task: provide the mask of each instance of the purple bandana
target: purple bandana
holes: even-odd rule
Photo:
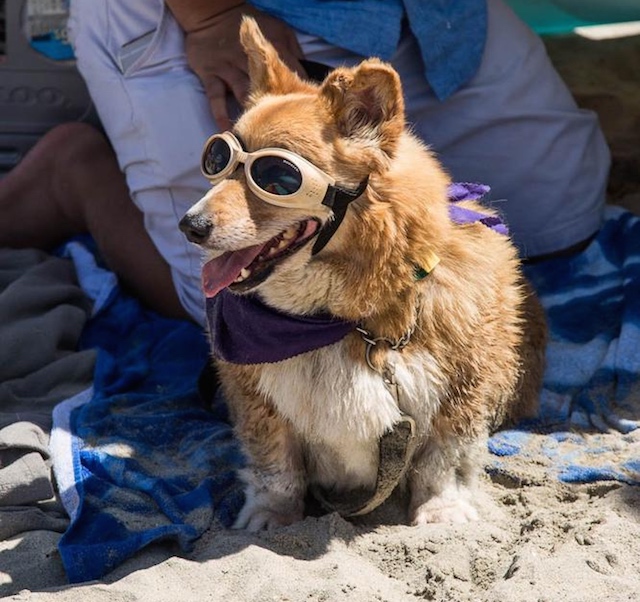
[[[215,297],[206,299],[206,315],[211,338],[214,357],[236,364],[251,364],[274,363],[338,342],[356,328],[356,324],[325,314],[310,316],[298,316],[287,314],[266,305],[257,296],[238,296],[223,288]],[[479,222],[502,234],[507,234],[507,228],[499,218],[461,207],[457,203],[464,200],[478,200],[490,190],[482,184],[454,183],[449,186],[450,218],[457,223]]]
[[[355,329],[356,324],[327,315],[305,316],[294,316],[269,307],[256,296],[238,296],[223,288],[215,297],[207,299],[206,311],[212,342],[214,357],[236,364],[248,364],[275,363],[337,342]]]

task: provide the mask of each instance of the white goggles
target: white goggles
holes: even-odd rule
[[[243,163],[248,186],[257,197],[266,202],[280,207],[316,210],[321,204],[332,210],[334,218],[323,227],[313,248],[313,255],[321,250],[333,235],[345,216],[349,204],[362,195],[367,186],[368,178],[364,179],[356,189],[347,189],[334,185],[336,180],[302,157],[288,150],[277,148],[265,148],[252,152],[245,152],[241,143],[230,131],[210,136],[205,144],[201,160],[201,170],[205,177],[214,185],[228,177]]]
[[[277,148],[265,148],[252,152],[244,151],[240,142],[230,131],[210,136],[205,144],[201,160],[201,171],[212,184],[216,184],[233,174],[239,165],[243,163],[248,186],[257,197],[273,205],[288,208],[315,209],[323,203],[331,207],[330,203],[324,201],[333,196],[336,189],[333,178],[302,157],[288,150]]]

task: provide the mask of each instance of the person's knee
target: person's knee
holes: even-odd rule
[[[102,133],[92,125],[80,122],[60,124],[51,130],[42,138],[41,143],[52,155],[58,168],[72,167],[76,171],[91,168],[105,161],[115,161],[115,157],[108,141]]]
[[[48,132],[40,141],[34,150],[37,159],[41,159],[43,171],[49,175],[50,189],[53,200],[69,221],[74,223],[79,230],[87,227],[87,208],[94,196],[94,186],[108,187],[114,190],[113,197],[127,196],[124,178],[118,166],[116,157],[107,139],[102,132],[89,124],[74,122],[57,126]]]
[[[84,183],[90,180],[95,180],[105,173],[119,173],[116,156],[109,142],[102,132],[88,124],[76,122],[60,125],[50,130],[42,141],[46,151],[53,157],[53,179],[52,183],[55,188],[54,192],[60,192],[60,186],[67,192],[84,187]]]

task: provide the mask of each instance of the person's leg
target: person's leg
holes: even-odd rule
[[[176,295],[168,266],[156,249],[144,228],[141,212],[131,202],[126,184],[110,145],[101,133],[91,126],[79,122],[58,126],[43,136],[19,164],[0,181],[0,246],[19,248],[34,247],[49,250],[74,235],[89,232],[93,237],[106,263],[142,302],[163,314],[174,317],[187,317]]]
[[[210,186],[198,168],[203,143],[216,129],[202,85],[186,64],[182,32],[161,0],[94,0],[90,2],[73,0],[69,28],[77,59],[78,67],[86,82],[106,133],[115,151],[120,168],[125,175],[131,198],[141,213],[144,227],[169,267],[175,288],[183,306],[195,320],[204,323],[204,296],[201,289],[201,251],[189,243],[178,227],[179,220]]]

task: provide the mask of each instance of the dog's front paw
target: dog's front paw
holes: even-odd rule
[[[449,496],[438,496],[430,499],[413,510],[411,514],[412,522],[414,526],[432,523],[456,523],[460,524],[478,520],[479,516],[472,504],[462,497],[453,498]]]
[[[298,504],[291,501],[288,503],[277,503],[264,498],[268,496],[261,496],[256,498],[247,500],[232,527],[235,529],[245,529],[252,532],[286,526],[299,521],[303,519],[303,503]]]

